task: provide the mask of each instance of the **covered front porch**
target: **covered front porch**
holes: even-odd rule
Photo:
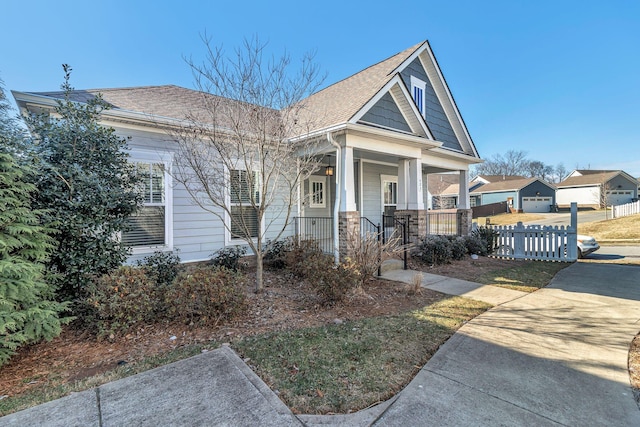
[[[440,144],[435,141],[406,144],[395,144],[387,139],[361,135],[357,132],[345,132],[327,136],[330,148],[321,153],[321,168],[301,185],[301,202],[298,207],[295,232],[300,238],[316,240],[326,253],[346,254],[346,236],[378,233],[381,240],[398,237],[406,243],[415,242],[429,234],[466,235],[471,231],[471,212],[469,200],[469,164],[473,163],[466,155],[439,150]],[[456,173],[460,181],[459,207],[455,209],[432,210],[432,198],[427,185],[429,175],[442,172]]]

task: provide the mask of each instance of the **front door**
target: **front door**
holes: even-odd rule
[[[397,206],[397,191],[398,181],[397,176],[385,175],[381,175],[381,189],[382,211],[383,217],[393,217],[395,211]],[[387,227],[393,227],[393,220],[386,220],[384,226]]]

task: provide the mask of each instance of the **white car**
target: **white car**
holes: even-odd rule
[[[588,255],[598,250],[600,247],[594,237],[583,235],[577,235],[578,258],[583,258]]]

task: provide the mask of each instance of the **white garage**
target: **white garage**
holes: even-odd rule
[[[523,197],[522,202],[522,208],[523,212],[528,213],[539,213],[550,212],[550,207],[552,203],[552,197]]]

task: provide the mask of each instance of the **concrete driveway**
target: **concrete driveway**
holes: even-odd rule
[[[381,426],[435,425],[442,426],[475,426],[498,425],[521,426],[640,426],[640,411],[632,395],[627,368],[628,349],[630,343],[640,328],[640,267],[587,263],[576,263],[559,273],[548,287],[497,307],[470,321],[446,342],[375,424]]]
[[[544,217],[544,219],[524,223],[526,225],[562,226],[561,225],[567,226],[570,225],[570,212],[559,212],[557,213],[544,213],[538,214]],[[611,212],[606,213],[603,211],[578,211],[578,223],[584,223],[600,221],[607,219],[606,215],[611,215]]]

